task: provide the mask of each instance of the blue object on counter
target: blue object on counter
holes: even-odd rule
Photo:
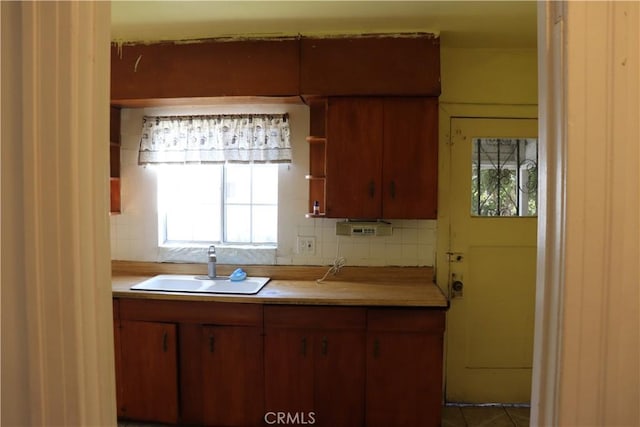
[[[246,279],[247,275],[247,273],[241,268],[237,268],[229,277],[230,281],[242,281]]]

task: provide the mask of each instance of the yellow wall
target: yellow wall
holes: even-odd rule
[[[491,104],[537,104],[537,53],[535,48],[529,49],[479,49],[457,48],[441,48],[441,70],[442,92],[440,103]]]

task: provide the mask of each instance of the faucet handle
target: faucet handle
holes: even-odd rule
[[[209,249],[208,250],[208,254],[211,255],[216,253],[215,248],[215,246],[214,245],[210,245]]]

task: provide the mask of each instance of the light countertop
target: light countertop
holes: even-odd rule
[[[246,267],[248,275],[273,277],[259,293],[252,295],[224,294],[206,294],[131,290],[130,287],[157,274],[202,274],[206,269],[206,265],[176,266],[147,263],[121,263],[114,266],[112,281],[113,296],[119,298],[128,298],[197,301],[220,301],[267,304],[329,305],[352,306],[379,306],[447,308],[448,302],[441,290],[432,280],[433,271],[429,268],[377,267],[348,268],[320,283],[314,279],[324,276],[325,267]]]

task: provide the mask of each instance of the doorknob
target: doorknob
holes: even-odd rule
[[[451,297],[454,298],[458,297],[458,298],[463,296],[463,291],[464,285],[462,281],[458,280],[457,280],[452,283],[452,293]]]

